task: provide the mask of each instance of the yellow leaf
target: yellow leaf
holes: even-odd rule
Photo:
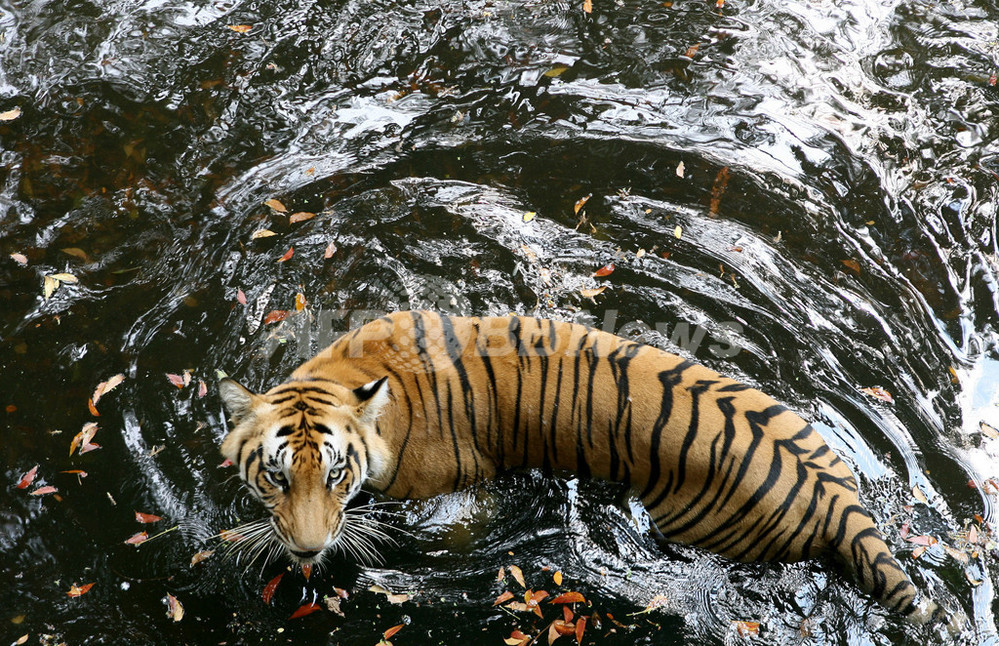
[[[72,274],[68,273],[59,273],[51,275],[52,278],[59,281],[63,283],[69,283],[73,284],[78,283],[78,278]]]
[[[917,501],[923,504],[928,506],[929,504],[928,500],[925,494],[918,485],[914,485],[912,489],[913,495]]]
[[[228,25],[227,27],[232,30],[238,33],[247,33],[253,29],[252,25],[240,24],[242,25]]]
[[[0,122],[5,122],[14,120],[21,116],[22,112],[19,106],[7,111],[0,112]]]
[[[679,225],[677,225],[674,230],[674,236],[678,239],[680,239],[682,235],[682,227]]]
[[[558,586],[562,586],[563,576],[561,572],[562,571],[556,571],[553,576],[554,583]]]
[[[589,299],[594,300],[595,296],[600,294],[607,289],[606,285],[601,286],[601,287],[593,289],[581,289],[580,294],[584,297]]]
[[[251,240],[262,238],[269,237],[277,235],[276,233],[268,229],[262,229],[254,232],[251,236]]]
[[[125,378],[123,374],[116,374],[104,382],[101,382],[96,388],[92,397],[92,403],[96,406],[103,395],[112,390],[123,382]]]
[[[544,76],[551,78],[557,77],[570,68],[564,65],[557,65],[554,67],[544,72]]]
[[[79,248],[72,247],[70,248],[64,248],[60,250],[66,254],[71,256],[76,257],[85,262],[89,262],[89,258],[86,253],[86,252]]]
[[[522,217],[524,222],[529,222],[535,219],[536,215],[536,212],[525,212]]]
[[[511,574],[514,578],[522,587],[526,589],[526,585],[524,577],[522,571],[518,566],[514,565],[510,565],[509,570]]]
[[[183,607],[180,601],[171,594],[167,593],[166,597],[162,600],[167,604],[167,616],[175,622],[178,622],[182,620],[184,613]]]
[[[47,275],[44,276],[43,293],[46,300],[51,296],[58,287],[60,285],[59,281],[51,276]]]

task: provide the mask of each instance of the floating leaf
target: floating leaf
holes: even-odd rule
[[[501,604],[514,598],[513,593],[509,591],[505,591],[500,595],[499,595],[492,605],[495,606]]]
[[[301,569],[304,576],[307,581],[310,579],[311,575],[312,567],[312,563],[301,563]]]
[[[504,643],[508,646],[522,646],[526,644],[531,640],[530,636],[526,635],[519,630],[515,629],[511,634],[510,637],[504,639]]]
[[[287,318],[290,314],[290,312],[285,310],[273,310],[267,314],[263,320],[263,324],[270,324],[281,321]]]
[[[124,541],[124,543],[137,546],[143,543],[149,539],[148,532],[142,531],[133,535]]]
[[[31,469],[21,478],[16,487],[19,489],[24,489],[28,487],[34,480],[36,476],[39,466],[37,465]]]
[[[393,604],[400,604],[409,600],[411,597],[407,594],[396,594],[381,586],[376,584],[369,587],[368,590],[379,594],[384,594],[389,602]]]
[[[11,258],[17,263],[22,266],[26,266],[28,263],[28,259],[24,254],[17,252],[9,254]]]
[[[861,269],[859,262],[855,260],[851,259],[842,259],[840,262],[853,272],[860,275]]]
[[[321,609],[321,606],[315,603],[309,603],[301,606],[293,612],[289,619],[294,619],[306,616]]]
[[[29,493],[31,494],[29,495],[38,496],[56,493],[58,491],[56,487],[50,485],[46,485],[38,488]]]
[[[262,592],[262,598],[265,604],[270,604],[278,585],[285,573],[282,572],[269,581],[265,586]]]
[[[79,248],[73,247],[68,248],[63,248],[59,251],[66,254],[77,258],[85,262],[89,262],[89,258],[85,251]]]
[[[559,76],[567,70],[569,69],[569,66],[559,64],[543,73],[544,76],[550,78],[554,78]]]
[[[561,619],[556,619],[550,624],[549,635],[550,644],[553,641],[551,633],[553,631],[557,634],[553,635],[556,639],[560,636],[575,635],[575,624]]]
[[[244,291],[238,288],[236,298],[239,303],[243,305],[247,305],[247,298]]]
[[[865,387],[860,389],[861,392],[875,398],[889,403],[893,403],[893,398],[890,392],[879,386],[872,387]]]
[[[919,559],[922,555],[929,548],[925,545],[918,545],[913,551],[911,555],[912,559]]]
[[[966,570],[965,573],[966,578],[972,586],[976,587],[980,585],[984,582],[982,579],[978,579],[973,576],[970,572]]]
[[[593,0],[584,0],[583,5],[583,11],[588,14],[592,13],[593,8],[592,1]]]
[[[759,634],[760,623],[751,621],[733,621],[736,630],[740,636],[745,637],[755,636]]]
[[[295,311],[302,311],[305,307],[307,303],[305,296],[300,292],[296,294],[295,301]]]
[[[212,556],[214,554],[214,550],[201,550],[192,556],[190,564],[192,567]]]
[[[239,25],[227,25],[228,28],[238,33],[247,33],[253,29],[253,25],[241,24]]]
[[[588,201],[591,198],[592,194],[588,194],[581,198],[574,203],[574,214],[578,215],[578,214]]]
[[[218,468],[224,468],[233,466],[234,463],[229,458],[225,458],[223,462],[218,465]]]
[[[43,279],[43,295],[46,300],[50,297],[59,286],[60,285],[59,281],[53,278],[52,276],[46,275]]]
[[[600,294],[607,289],[607,284],[600,287],[593,289],[581,289],[580,292],[581,296],[594,300],[595,296]]]
[[[124,375],[119,373],[113,376],[106,381],[99,383],[92,396],[91,401],[95,406],[105,394],[109,392],[119,385],[124,381],[125,377]]]
[[[598,277],[602,277],[610,275],[614,271],[615,267],[614,263],[608,263],[600,268],[594,272],[593,276]]]
[[[289,223],[292,224],[308,220],[314,218],[317,214],[310,212],[297,212],[289,216]]]
[[[278,200],[273,198],[265,201],[264,204],[273,210],[282,213],[287,213],[287,208]]]
[[[584,603],[586,602],[585,598],[580,592],[570,591],[558,595],[550,600],[549,603],[556,604]]]
[[[0,122],[5,122],[12,121],[20,117],[22,113],[21,109],[18,107],[14,108],[0,113]]]
[[[928,500],[925,494],[922,490],[918,485],[914,485],[912,489],[913,495],[917,501],[925,505],[929,506]]]
[[[937,543],[937,539],[931,536],[927,535],[921,535],[908,537],[905,540],[910,543],[926,547],[931,546]]]
[[[67,593],[67,596],[75,598],[81,596],[86,593],[93,587],[94,583],[88,583],[80,586],[73,584],[70,589]]]
[[[979,427],[982,434],[992,439],[999,439],[999,430],[987,423],[981,420]]]
[[[674,230],[674,234],[675,238],[680,239],[681,239],[683,230],[681,225],[676,225],[675,229]]]
[[[185,386],[185,376],[172,373],[167,373],[166,376],[170,382],[178,388],[181,389]]]
[[[261,238],[271,237],[277,235],[274,231],[267,229],[261,229],[256,231],[252,234],[250,239],[253,240]]]
[[[138,512],[136,510],[135,515],[136,521],[140,523],[152,523],[161,521],[162,517],[155,515]]]
[[[98,425],[94,422],[87,422],[83,427],[80,432],[75,435],[71,442],[69,453],[70,457],[75,452],[78,446],[84,447],[88,446],[98,430]],[[81,454],[85,452],[81,448]]]
[[[954,559],[963,565],[967,565],[969,562],[969,557],[966,552],[956,549],[946,544],[941,544],[944,551]]]
[[[562,571],[556,571],[553,576],[554,583],[558,586],[562,586],[563,576],[561,572]]]
[[[683,178],[685,174],[685,166],[683,161],[681,160],[678,164],[675,171],[678,177]]]
[[[324,255],[324,259],[330,259],[334,254],[337,248],[334,242],[331,241],[326,248]]]
[[[582,638],[585,630],[585,626],[587,621],[587,617],[579,617],[576,621],[575,633],[575,637],[578,644],[581,644]]]
[[[406,624],[400,624],[387,629],[383,634],[383,639],[388,640],[402,629]]]
[[[522,587],[526,589],[526,585],[522,570],[518,566],[514,565],[510,565],[509,570],[511,574],[514,578]]]
[[[163,600],[167,606],[167,617],[171,618],[174,622],[178,622],[182,620],[184,614],[184,610],[182,604],[176,597],[169,593],[166,596]]]
[[[21,646],[27,642],[29,638],[30,634],[31,633],[26,633],[16,640],[14,643],[15,646]]]
[[[719,171],[716,176],[712,189],[709,210],[710,215],[716,216],[719,212],[721,200],[726,190],[730,175],[729,166],[724,166]],[[692,59],[698,46],[696,45],[691,49],[695,50],[689,54]],[[692,51],[688,48],[688,52]]]
[[[283,255],[279,258],[277,262],[284,262],[290,259],[294,255],[294,251],[293,247],[289,247],[288,251]]]
[[[53,274],[50,277],[62,283],[66,283],[75,284],[79,282],[77,277],[75,275],[68,273],[59,273]]]

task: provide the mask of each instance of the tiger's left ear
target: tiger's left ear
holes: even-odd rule
[[[355,388],[353,392],[359,403],[357,407],[356,412],[359,422],[364,423],[371,423],[375,421],[389,400],[389,390],[386,376]]]

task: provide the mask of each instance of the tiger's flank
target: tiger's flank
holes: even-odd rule
[[[269,522],[255,524],[257,541],[283,547],[295,560],[310,564],[337,550],[369,557],[389,528],[347,505],[363,486],[396,498],[424,498],[454,491],[513,468],[544,468],[626,483],[638,493],[664,539],[700,547],[739,561],[794,561],[832,554],[867,594],[914,622],[947,621],[952,631],[960,631],[960,613],[949,614],[930,599],[921,599],[859,500],[855,477],[808,422],[767,395],[674,354],[577,324],[524,317],[461,318],[416,311],[393,313],[347,333],[292,373],[286,382],[258,395],[230,379],[220,381],[220,393],[234,425],[222,444],[222,453],[239,466],[241,477],[270,512]]]

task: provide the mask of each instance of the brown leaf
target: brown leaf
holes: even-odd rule
[[[331,241],[326,248],[324,255],[324,259],[330,259],[335,253],[337,248],[334,242]]]
[[[755,636],[759,634],[760,623],[751,621],[732,621],[739,635],[743,637]]]
[[[21,109],[18,107],[14,108],[0,113],[0,122],[5,122],[12,121],[20,117],[22,113]]]
[[[290,312],[285,310],[273,310],[264,317],[263,324],[270,324],[281,321],[287,318],[290,314]]]
[[[287,208],[278,200],[273,198],[265,201],[264,204],[273,210],[282,213],[287,213]]]
[[[307,303],[305,296],[300,292],[296,294],[295,301],[295,311],[302,311],[306,307]]]
[[[99,383],[92,396],[91,401],[95,407],[103,396],[103,395],[109,392],[119,385],[125,380],[125,376],[119,373],[113,376],[106,381]]]
[[[615,269],[614,263],[608,263],[600,268],[594,272],[593,276],[598,277],[602,277],[610,275]]]
[[[85,262],[89,262],[89,258],[85,251],[79,248],[72,247],[70,248],[64,248],[60,251],[66,254],[77,258]]]
[[[294,619],[306,616],[321,609],[321,606],[315,603],[309,603],[301,606],[293,612],[289,619]]]
[[[513,593],[509,591],[505,591],[495,599],[492,605],[495,606],[501,604],[514,598]]]
[[[279,258],[277,262],[284,262],[290,259],[294,255],[294,251],[293,247],[289,247],[289,248],[281,258]]]
[[[250,239],[253,240],[261,238],[270,237],[277,235],[274,231],[267,229],[261,229],[256,231],[252,234]]]
[[[575,635],[576,641],[581,644],[582,638],[585,630],[585,626],[587,621],[587,617],[580,617],[576,620]]]
[[[875,398],[889,403],[893,403],[893,398],[890,392],[879,386],[872,387],[865,387],[860,389],[861,392]]]
[[[73,584],[70,589],[67,593],[67,596],[72,597],[77,597],[81,596],[86,593],[93,587],[94,583],[88,583],[80,586]]]
[[[310,579],[311,575],[312,567],[312,563],[301,563],[301,569],[304,576],[307,581]]]
[[[167,617],[171,618],[174,622],[178,622],[182,620],[184,614],[184,610],[182,604],[176,597],[169,593],[168,592],[164,600],[167,606]]]
[[[595,301],[595,297],[603,292],[607,289],[607,285],[602,285],[601,287],[593,289],[581,289],[580,292],[581,296],[588,298]]]
[[[574,214],[578,215],[579,211],[583,208],[593,194],[588,194],[575,202],[574,207]]]
[[[214,550],[201,550],[192,556],[190,564],[192,567],[212,556],[214,554]]]
[[[94,422],[88,422],[83,427],[81,431],[75,435],[71,442],[69,454],[71,457],[79,445],[85,447],[90,444],[98,429],[98,425]],[[81,450],[81,454],[85,451]]]
[[[297,212],[289,216],[289,223],[292,224],[308,220],[313,218],[317,215],[315,213],[307,212]]]
[[[858,261],[851,259],[844,259],[840,261],[844,265],[854,273],[859,275],[861,271],[860,265]]]
[[[227,25],[228,28],[238,33],[248,33],[253,29],[252,25],[241,24],[239,25]]]
[[[388,640],[402,629],[406,624],[399,624],[388,629],[384,631],[383,635],[383,639]]]
[[[549,603],[557,604],[586,603],[585,597],[581,593],[573,591],[560,594],[549,601]]]

